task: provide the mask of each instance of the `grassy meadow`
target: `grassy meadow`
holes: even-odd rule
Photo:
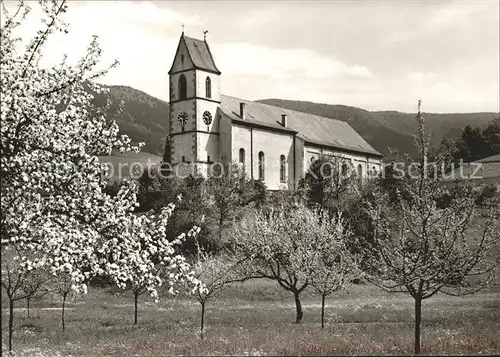
[[[60,302],[53,297],[47,296],[31,303],[30,318],[26,317],[24,302],[16,304],[14,347],[16,356],[68,356],[201,355],[294,355],[411,354],[413,350],[413,300],[404,294],[383,292],[370,285],[354,285],[327,298],[326,325],[322,331],[320,323],[320,298],[307,288],[303,295],[304,318],[302,324],[295,324],[295,307],[292,294],[280,289],[273,281],[255,280],[232,286],[218,299],[209,302],[206,314],[205,337],[202,341],[199,336],[200,306],[194,299],[186,296],[164,299],[156,305],[145,295],[141,297],[139,308],[139,325],[133,326],[133,296],[131,292],[108,288],[91,288],[86,296],[73,299],[66,306],[66,331],[62,332]],[[475,295],[463,297],[436,296],[423,302],[422,354],[500,354],[500,286],[494,286]],[[2,302],[2,350],[6,352],[8,312],[5,297]]]

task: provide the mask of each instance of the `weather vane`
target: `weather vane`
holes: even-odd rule
[[[204,30],[203,32],[204,36],[204,40],[206,40],[206,35],[208,32],[208,30]]]

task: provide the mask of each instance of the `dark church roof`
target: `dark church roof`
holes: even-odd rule
[[[220,74],[222,73],[217,69],[214,60],[209,47],[206,41],[202,40],[196,39],[182,35],[189,53],[191,59],[194,65],[198,69],[204,70]]]
[[[348,123],[342,121],[278,107],[266,104],[244,100],[229,96],[221,95],[221,110],[234,121],[239,123],[266,127],[272,130],[288,131],[294,133],[308,144],[327,147],[347,151],[361,153],[381,157],[383,156],[368,144]],[[240,103],[245,103],[246,119],[242,119],[239,115]],[[280,123],[282,113],[287,115],[287,128],[284,128]]]

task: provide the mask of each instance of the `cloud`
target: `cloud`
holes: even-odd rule
[[[416,28],[406,31],[395,31],[393,35],[389,38],[389,42],[401,42],[410,40],[416,37],[427,35],[432,35],[434,32],[439,31],[451,26],[460,25],[467,21],[467,18],[474,14],[489,8],[490,4],[486,1],[478,1],[474,2],[454,2],[436,3],[436,6],[442,6],[430,13],[430,16],[422,16],[422,21],[418,22]]]
[[[436,77],[436,74],[432,73],[433,72],[428,73],[418,72],[412,72],[408,74],[408,78],[410,81],[411,82],[418,83],[424,81],[426,81],[432,79]]]
[[[65,52],[74,62],[81,57],[94,34],[98,35],[103,52],[103,68],[118,58],[120,65],[101,80],[108,84],[128,85],[165,100],[169,97],[168,73],[178,42],[182,23],[186,24],[189,35],[207,26],[210,30],[209,42],[218,68],[222,71],[221,86],[222,93],[251,100],[273,97],[358,106],[366,109],[414,111],[416,100],[424,98],[427,111],[499,111],[498,34],[492,35],[489,29],[499,22],[482,3],[454,3],[418,5],[405,12],[403,5],[386,5],[375,23],[371,20],[378,7],[368,2],[364,5],[361,19],[358,4],[355,9],[335,3],[322,3],[321,7],[285,5],[270,9],[231,4],[205,5],[194,6],[190,3],[158,2],[69,2],[69,11],[64,17],[70,24],[70,34],[54,35],[45,48],[44,64],[60,63]],[[20,32],[25,36],[32,36],[41,26],[40,21],[33,15]],[[29,2],[36,16],[37,3]],[[336,10],[337,18],[328,9]],[[453,41],[458,35],[460,44]],[[389,43],[390,34],[395,34]]]
[[[309,79],[316,79],[344,77],[365,78],[369,78],[374,75],[365,67],[356,65],[351,66],[341,61],[328,57],[307,49],[295,48],[287,49],[273,48],[263,45],[258,45],[243,43],[232,43],[218,44],[216,43],[211,46],[216,57],[219,67],[224,68],[224,72],[231,75],[263,75],[275,77],[286,77],[303,76]]]

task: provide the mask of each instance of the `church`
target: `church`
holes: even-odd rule
[[[207,41],[188,37],[182,32],[169,74],[170,103],[169,110],[170,147],[172,166],[177,167],[194,167],[197,173],[205,174],[214,163],[223,160],[228,160],[239,164],[248,178],[263,180],[270,190],[297,188],[300,180],[304,175],[311,162],[321,155],[338,155],[351,164],[351,171],[363,178],[380,171],[382,155],[370,146],[348,123],[332,119],[233,97],[221,94],[220,81],[221,72],[217,66]]]

